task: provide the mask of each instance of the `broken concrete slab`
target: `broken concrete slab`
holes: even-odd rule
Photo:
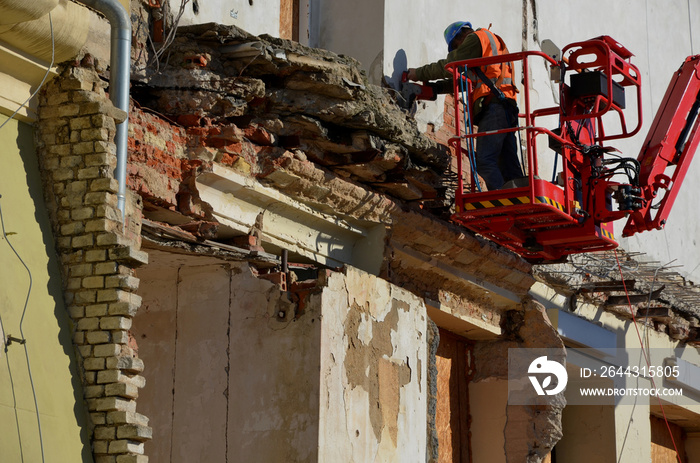
[[[171,51],[171,64],[165,72],[146,80],[149,96],[143,98],[164,114],[191,113],[219,118],[260,115],[263,110],[269,118],[283,119],[303,117],[315,119],[316,130],[314,143],[307,140],[305,145],[324,150],[319,144],[328,137],[331,144],[326,151],[333,149],[333,126],[360,130],[399,146],[395,153],[401,157],[411,156],[411,163],[430,168],[439,174],[447,168],[450,156],[447,149],[419,132],[415,123],[394,102],[387,90],[368,84],[356,61],[327,51],[309,48],[294,42],[268,37],[254,37],[232,26],[208,25],[183,27]],[[193,69],[183,69],[181,61],[196,52],[207,56],[204,66]],[[252,51],[259,50],[257,55],[242,57],[239,52],[232,57],[230,48],[248,44]],[[351,146],[358,151],[367,151],[359,148],[354,141]],[[303,140],[305,134],[293,134]]]

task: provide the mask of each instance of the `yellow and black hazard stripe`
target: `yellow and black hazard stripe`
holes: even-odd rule
[[[563,212],[564,208],[562,204],[550,198],[542,196],[538,197],[536,197],[536,203],[548,204],[549,205],[555,207],[561,211]]]
[[[521,196],[523,197],[507,198],[496,200],[474,202],[465,204],[465,210],[478,210],[492,208],[497,207],[517,205],[530,203],[529,197],[525,196]]]
[[[614,234],[607,230],[599,227],[596,227],[596,231],[598,232],[598,236],[602,238],[604,238],[615,241],[615,239]]]
[[[465,203],[465,210],[469,211],[476,210],[480,210],[498,207],[525,204],[530,204],[530,199],[526,196],[520,196],[522,197],[506,198],[497,200],[493,200]],[[555,207],[561,211],[565,211],[562,204],[550,198],[542,196],[536,197],[535,203],[542,204],[546,204]]]

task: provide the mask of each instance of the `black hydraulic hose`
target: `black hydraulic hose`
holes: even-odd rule
[[[680,134],[675,146],[676,151],[675,156],[676,160],[680,153],[684,150],[688,135],[697,118],[698,114],[700,111],[700,92],[696,95],[696,99],[690,110],[684,127]]]

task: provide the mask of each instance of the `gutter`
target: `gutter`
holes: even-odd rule
[[[131,23],[129,14],[118,0],[77,0],[81,3],[105,15],[111,26],[110,75],[110,84],[109,91],[111,100],[114,105],[125,112],[126,116],[123,122],[116,124],[116,134],[115,139],[117,160],[117,164],[114,174],[118,184],[118,208],[121,213],[123,224],[125,220],[126,176],[127,155],[130,75],[131,53]]]

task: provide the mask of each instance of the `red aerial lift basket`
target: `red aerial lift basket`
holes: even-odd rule
[[[699,139],[697,126],[700,82],[697,57],[688,58],[673,80],[656,121],[638,159],[610,155],[615,149],[602,145],[607,141],[634,136],[642,125],[640,72],[629,60],[632,54],[609,36],[603,36],[564,47],[562,60],[537,51],[522,52],[455,62],[447,65],[454,81],[455,136],[449,142],[457,159],[459,175],[453,220],[533,262],[558,261],[570,254],[612,249],[618,245],[613,233],[612,221],[630,216],[625,235],[662,226],[677,191],[673,186],[680,184]],[[518,127],[485,133],[476,132],[471,123],[471,91],[474,78],[470,68],[521,62],[523,79],[521,102],[524,107]],[[528,176],[509,182],[501,190],[483,191],[477,175],[475,148],[479,137],[517,131],[524,142],[523,160]],[[530,58],[546,61],[559,84],[560,106],[532,110],[530,91]],[[538,173],[537,135],[547,135],[549,156],[554,157],[558,171],[554,181],[544,180]],[[623,112],[626,106],[625,91],[629,86],[635,90],[637,114],[634,127],[629,131]],[[536,125],[537,118],[556,115],[559,126],[552,130]],[[658,217],[658,206],[651,203],[660,189],[665,189],[662,208],[664,216]],[[673,137],[674,153],[664,152],[661,133]],[[617,121],[617,131],[607,134],[603,126],[604,122]],[[675,170],[669,177],[667,169]],[[616,180],[626,177],[624,183]]]

